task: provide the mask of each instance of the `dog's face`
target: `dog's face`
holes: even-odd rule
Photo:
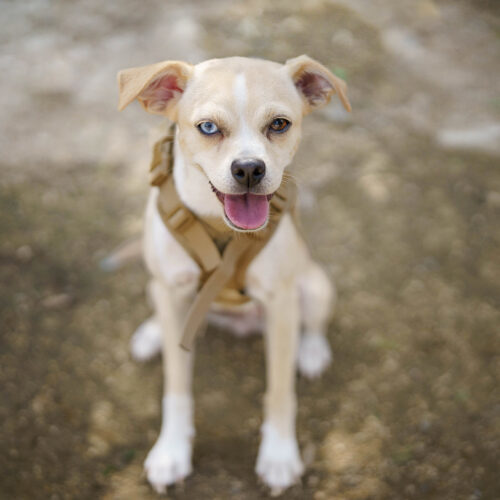
[[[206,179],[205,189],[211,188],[210,201],[231,228],[240,231],[254,231],[266,226],[269,212],[269,200],[281,184],[285,167],[290,163],[300,141],[302,116],[313,109],[325,105],[333,93],[337,93],[348,111],[350,106],[345,93],[345,83],[321,65],[305,55],[289,61],[284,65],[262,60],[235,57],[207,61],[194,66],[185,63],[172,61],[150,66],[123,71],[119,73],[120,96],[120,110],[136,97],[147,111],[168,116],[177,123],[177,141],[184,157],[185,167],[202,171]]]

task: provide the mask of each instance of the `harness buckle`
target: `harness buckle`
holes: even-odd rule
[[[195,222],[195,218],[193,214],[183,206],[181,206],[168,216],[169,222],[172,228],[177,231],[182,232],[188,230],[191,225]]]
[[[165,182],[168,177],[168,173],[165,165],[161,163],[154,167],[150,172],[150,179],[149,181],[151,186],[159,186]]]
[[[174,137],[171,135],[167,135],[155,143],[153,151],[153,155],[150,167],[150,172],[149,181],[152,186],[160,186],[168,177],[171,169],[172,157],[171,151]]]

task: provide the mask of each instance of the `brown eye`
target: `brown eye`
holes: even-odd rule
[[[270,131],[274,132],[281,133],[285,132],[290,126],[291,122],[283,118],[277,118],[273,120],[269,126]]]

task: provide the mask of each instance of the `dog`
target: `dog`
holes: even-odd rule
[[[137,98],[146,111],[165,116],[175,124],[173,144],[173,185],[181,203],[220,249],[232,239],[252,238],[270,231],[273,196],[290,180],[285,170],[291,162],[300,142],[303,116],[325,105],[335,93],[349,112],[351,108],[346,93],[346,83],[316,61],[303,54],[282,64],[264,60],[239,57],[214,59],[194,65],[179,61],[170,61],[120,71],[118,75],[120,111]],[[304,470],[295,433],[296,400],[294,384],[297,366],[302,375],[312,378],[319,376],[331,361],[330,348],[325,336],[334,305],[335,294],[333,286],[319,265],[312,260],[291,211],[285,211],[274,225],[271,234],[252,258],[245,271],[243,293],[251,301],[230,307],[229,314],[241,332],[264,325],[267,377],[261,441],[255,468],[258,477],[274,492],[281,492],[298,481]],[[200,289],[202,276],[200,265],[171,230],[161,212],[161,188],[152,187],[147,203],[144,230],[144,258],[151,277],[148,288],[155,310],[154,314],[139,327],[132,339],[133,356],[145,360],[161,350],[164,362],[164,389],[161,432],[144,463],[147,478],[157,492],[164,492],[168,486],[181,481],[192,472],[193,402],[191,391],[194,352],[181,346],[186,319]],[[221,318],[225,307],[214,303],[211,315]]]

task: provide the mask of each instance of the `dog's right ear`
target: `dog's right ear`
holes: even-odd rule
[[[187,63],[179,61],[165,61],[156,64],[123,70],[118,73],[119,97],[118,110],[122,110],[136,98],[147,112],[164,115],[175,121],[176,117],[175,109],[177,103],[185,89],[194,67]]]

